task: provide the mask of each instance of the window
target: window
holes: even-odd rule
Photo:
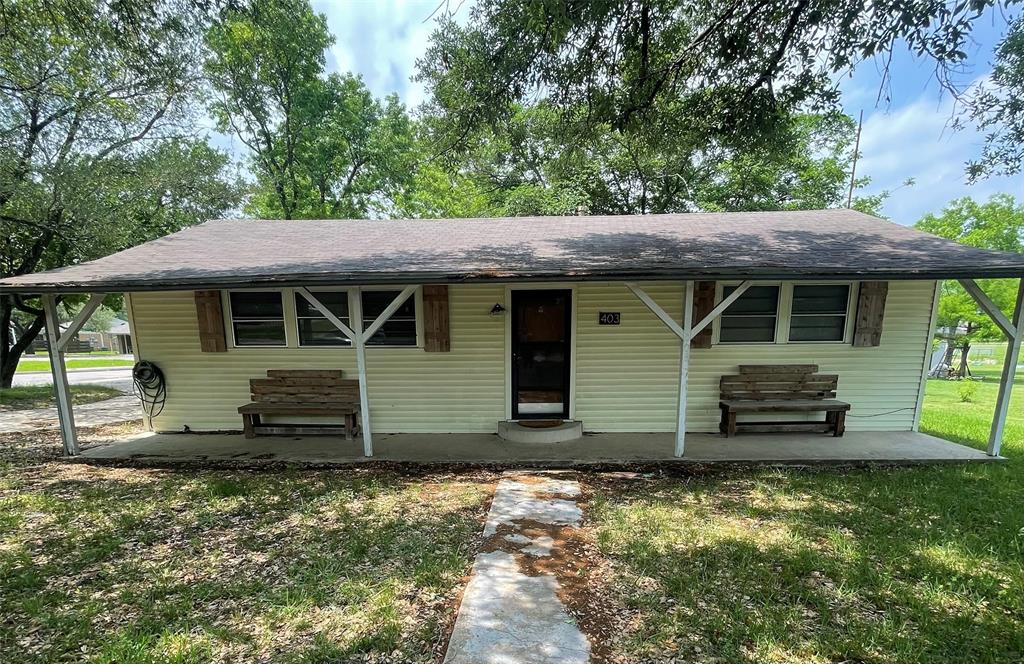
[[[793,291],[789,335],[789,341],[844,341],[850,294],[850,286],[846,284],[838,285],[793,285]]]
[[[719,342],[726,343],[773,342],[775,338],[780,288],[776,286],[751,286],[739,298],[728,307],[721,317],[719,333]],[[737,286],[725,286],[723,290],[723,299],[729,296]]]
[[[415,346],[417,342],[416,310],[415,295],[408,298],[395,312],[389,320],[367,341],[367,345],[408,346]],[[362,290],[363,326],[365,330],[402,291]]]
[[[276,291],[243,291],[229,293],[231,317],[235,346],[286,346],[286,341],[283,305],[281,293]]]
[[[299,346],[349,346],[352,342],[301,295],[296,292],[295,299]],[[383,326],[367,341],[367,345],[394,346],[415,346],[417,342],[417,331],[415,295],[406,300]],[[372,324],[401,291],[362,290],[363,329]],[[351,326],[347,291],[313,291],[313,295],[344,323]]]
[[[351,345],[351,341],[331,322],[326,318],[301,294],[295,293],[295,303],[299,346],[344,346]],[[345,324],[350,325],[347,291],[313,291],[314,297]]]

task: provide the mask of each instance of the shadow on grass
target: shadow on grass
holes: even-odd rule
[[[636,628],[619,647],[632,659],[654,659],[676,649],[682,658],[753,662],[774,661],[1019,662],[1024,654],[1024,514],[1018,509],[1024,498],[1024,477],[1003,465],[852,471],[736,471],[699,477],[601,490],[592,511],[602,551],[617,560],[623,573],[619,581],[622,601],[639,612]]]
[[[403,652],[404,661],[432,661],[440,627],[450,616],[454,592],[468,569],[488,484],[470,477],[426,492],[423,480],[371,473],[315,472],[274,474],[213,472],[185,473],[63,467],[69,477],[22,480],[14,496],[0,493],[0,504],[25,513],[20,521],[0,531],[0,661],[51,661],[87,652],[99,662],[206,661],[228,653],[240,661],[264,658],[324,661],[366,652]],[[32,633],[31,649],[26,651],[25,633]]]

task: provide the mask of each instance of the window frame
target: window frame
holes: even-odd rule
[[[853,309],[856,298],[859,282],[839,281],[801,281],[787,283],[788,293],[786,299],[786,331],[784,344],[809,344],[850,344],[853,328]],[[794,315],[792,311],[795,286],[824,286],[844,285],[848,287],[842,338],[838,340],[790,340],[791,322]],[[801,316],[822,316],[838,314],[797,314]]]
[[[251,350],[289,348],[292,344],[289,322],[289,311],[294,316],[294,308],[285,295],[287,289],[275,288],[254,288],[252,289],[230,289],[221,291],[222,299],[222,310],[226,312],[225,318],[230,334],[232,349]],[[235,318],[232,306],[231,293],[277,293],[281,299],[282,311],[281,321],[283,326],[284,340],[283,344],[238,344],[235,328]],[[239,323],[248,320],[244,317],[239,319]]]
[[[298,324],[299,318],[295,304],[298,288],[289,288],[280,290],[291,295],[286,300],[286,312],[289,321],[288,330],[290,340],[288,347],[304,351],[314,351],[326,349],[348,349],[355,350],[355,343],[337,344],[303,345],[300,339]],[[367,353],[377,348],[388,349],[422,349],[424,342],[424,325],[422,287],[418,287],[410,299],[414,298],[416,339],[415,344],[366,344]],[[362,291],[392,291],[401,292],[405,287],[386,286],[364,286],[329,285],[306,287],[311,293],[343,291],[347,293],[350,317],[349,322],[350,328],[354,299],[354,289],[358,287]],[[244,349],[252,346],[243,346]]]
[[[734,346],[806,345],[847,344],[851,342],[855,321],[855,309],[859,294],[860,281],[836,280],[818,280],[802,281],[753,281],[752,286],[779,286],[779,301],[776,319],[775,339],[771,341],[721,341],[720,334],[722,316],[716,317],[712,324],[713,332],[713,345]],[[802,341],[789,341],[794,289],[798,285],[848,285],[848,298],[845,316],[844,334],[842,340]],[[725,287],[739,285],[743,280],[716,281],[715,305],[723,300]]]
[[[713,322],[713,345],[736,346],[748,345],[757,346],[777,345],[781,337],[784,303],[784,284],[778,281],[758,282],[753,282],[751,286],[768,286],[779,287],[776,306],[774,335],[772,341],[721,341],[721,323],[725,312],[715,318]],[[742,281],[720,281],[716,283],[715,305],[717,306],[724,298],[725,288],[739,285]]]

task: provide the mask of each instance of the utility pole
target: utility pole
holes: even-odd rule
[[[848,195],[847,207],[852,208],[852,199],[855,183],[855,178],[857,162],[859,154],[859,146],[861,135],[861,131],[863,123],[863,109],[861,109],[859,119],[856,137],[850,181]]]

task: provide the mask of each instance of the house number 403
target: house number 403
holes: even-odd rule
[[[599,325],[620,325],[620,312],[599,312],[598,321]]]

